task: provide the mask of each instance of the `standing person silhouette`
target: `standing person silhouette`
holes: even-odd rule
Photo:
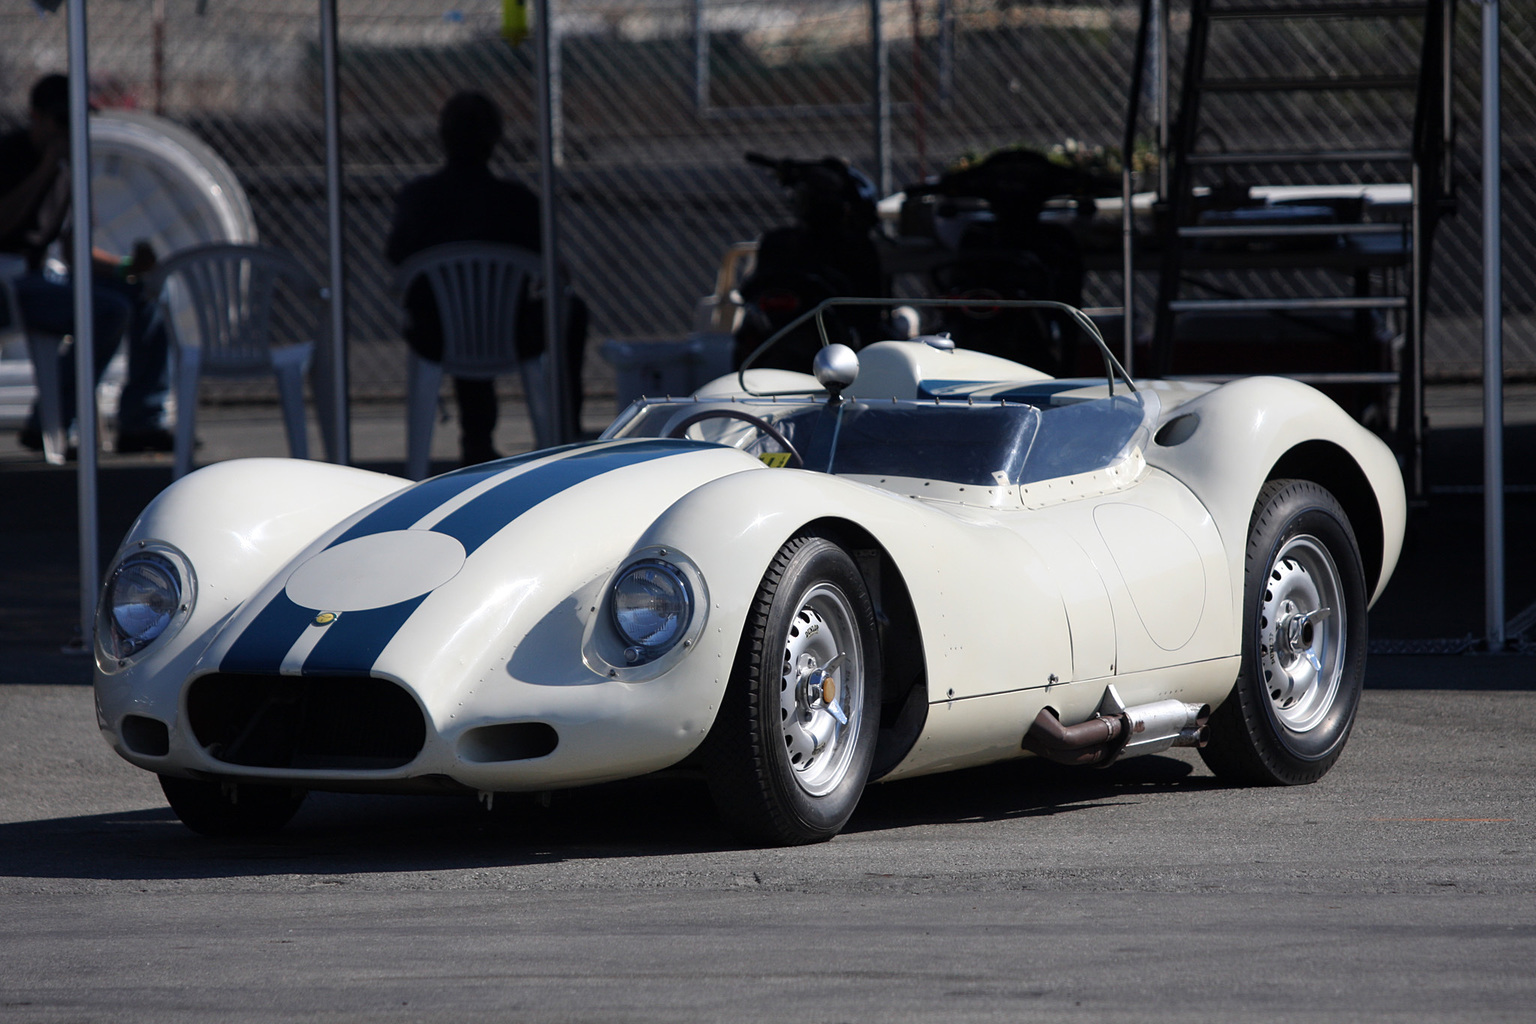
[[[497,242],[518,246],[536,253],[541,250],[539,200],[528,188],[493,175],[488,163],[502,136],[502,117],[494,102],[483,93],[470,91],[456,93],[441,108],[438,131],[446,162],[438,171],[411,181],[398,194],[393,225],[386,243],[385,257],[396,266],[415,253],[436,245],[467,241]],[[493,380],[454,379],[455,394],[460,416],[461,461],[467,465],[500,458],[491,441],[498,413]],[[441,361],[444,343],[435,303],[426,281],[418,280],[405,296],[405,339],[415,352],[428,360]],[[587,330],[587,309],[580,299],[572,298],[565,339],[571,404],[579,419],[581,393],[580,374]],[[544,351],[543,303],[531,300],[520,310],[517,340],[519,359],[535,358]]]
[[[61,335],[74,333],[74,272],[62,280],[44,273],[43,264],[47,248],[70,231],[69,118],[68,79],[59,73],[42,77],[30,90],[28,127],[0,137],[0,252],[18,257],[25,267],[11,280],[26,327]],[[128,376],[119,399],[117,452],[172,451],[174,441],[163,422],[167,391],[167,336],[156,305],[146,300],[139,278],[154,266],[154,252],[140,241],[125,259],[95,248],[88,278],[92,288],[95,375],[98,380],[126,332],[128,337]],[[62,407],[67,424],[75,415],[73,348],[61,359]],[[19,437],[24,447],[42,450],[36,407]]]

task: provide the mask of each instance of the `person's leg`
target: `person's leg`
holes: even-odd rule
[[[119,441],[142,449],[162,447],[170,451],[170,436],[165,428],[164,412],[168,391],[168,337],[159,304],[146,301],[141,284],[113,280],[98,282],[97,289],[119,295],[129,303],[130,315],[127,337],[127,377],[120,397],[118,419]]]
[[[74,330],[74,296],[71,284],[51,281],[39,273],[29,273],[15,280],[13,285],[24,321],[29,329],[58,334],[72,334]],[[126,298],[96,287],[92,292],[94,379],[98,380],[114,354],[129,320],[131,310]],[[61,381],[66,382],[61,394],[64,422],[71,423],[75,414],[74,349],[71,345],[60,360]],[[28,422],[30,428],[35,428],[37,414],[35,406]]]
[[[565,413],[566,432],[573,438],[580,438],[581,414],[584,396],[582,378],[588,330],[589,310],[583,299],[573,295],[569,301],[563,342],[564,348],[565,376],[564,385],[567,402]],[[520,359],[533,359],[544,352],[544,307],[542,301],[532,301],[525,304],[519,314],[518,327],[518,353]]]
[[[454,384],[460,419],[461,461],[467,466],[501,457],[494,448],[492,438],[498,416],[498,409],[494,380],[481,380],[454,378]]]
[[[568,423],[572,431],[571,437],[581,439],[581,417],[584,394],[582,376],[588,332],[589,311],[585,302],[579,297],[573,296],[569,302],[568,319],[565,339],[567,374],[566,382],[569,401]]]

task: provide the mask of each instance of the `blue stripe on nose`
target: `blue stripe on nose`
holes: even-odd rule
[[[618,446],[605,445],[581,451],[562,460],[537,467],[496,486],[436,524],[433,529],[457,538],[470,555],[487,540],[535,506],[571,487],[609,472],[698,448],[697,442],[660,439]]]
[[[568,488],[613,471],[700,448],[700,442],[659,439],[576,448],[564,457],[522,472],[481,494],[437,523],[433,529],[458,539],[469,554],[529,510]],[[386,607],[345,612],[331,625],[304,662],[303,673],[367,675],[379,655],[427,595]],[[519,464],[550,457],[548,450],[450,473],[418,484],[366,515],[332,542],[331,547],[357,537],[407,528],[468,489]],[[302,608],[280,591],[243,631],[220,662],[225,672],[277,673],[289,650],[321,609]]]

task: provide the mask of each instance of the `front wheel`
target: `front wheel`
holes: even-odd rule
[[[1365,581],[1358,546],[1346,515],[1331,492],[1307,480],[1277,480],[1266,483],[1255,504],[1247,547],[1242,618],[1243,639],[1240,671],[1233,692],[1210,718],[1210,741],[1200,754],[1217,776],[1246,783],[1294,785],[1314,782],[1337,761],[1351,731],[1363,685],[1367,647]]]
[[[247,837],[272,833],[282,828],[296,813],[307,795],[305,790],[282,786],[186,779],[161,775],[159,779],[163,792],[176,815],[192,831],[212,837]]]
[[[751,838],[787,845],[825,841],[838,833],[852,814],[869,775],[878,724],[880,671],[872,602],[857,566],[843,549],[825,537],[810,535],[793,538],[778,552],[763,579],[750,613],[728,690],[705,747],[711,792],[725,820]]]

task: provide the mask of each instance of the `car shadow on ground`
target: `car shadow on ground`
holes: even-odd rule
[[[753,849],[719,823],[702,780],[680,776],[656,777],[553,794],[547,805],[535,798],[498,795],[490,811],[472,797],[312,794],[293,822],[273,836],[256,839],[212,839],[191,834],[166,807],[0,824],[0,875],[23,878],[176,880],[302,874],[369,874],[550,864],[568,861],[717,853]],[[1191,777],[1191,763],[1153,755],[1103,769],[1069,769],[1033,760],[869,787],[845,834],[855,835],[921,825],[940,825],[1052,815],[1123,805],[1146,793],[1217,786],[1210,777]]]
[[[868,787],[845,832],[855,833],[913,826],[1002,820],[1050,815],[1124,805],[1141,795],[1178,790],[1190,791],[1223,786],[1209,775],[1196,776],[1193,763],[1175,757],[1154,755],[1134,758],[1102,768],[1066,767],[1035,758]]]

